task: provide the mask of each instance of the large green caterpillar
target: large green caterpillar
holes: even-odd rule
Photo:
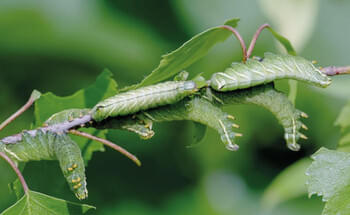
[[[219,100],[221,104],[252,104],[256,105],[261,106],[273,113],[283,127],[285,132],[284,138],[285,138],[288,148],[294,151],[298,151],[300,149],[300,145],[297,143],[300,137],[306,139],[305,135],[299,132],[300,128],[308,129],[300,120],[300,116],[306,118],[307,116],[305,113],[294,108],[294,106],[289,100],[286,95],[274,89],[273,84],[267,84],[246,89],[229,92],[213,92],[215,97]]]
[[[187,96],[192,94],[197,91],[195,82],[191,81],[170,81],[150,86],[141,88],[116,95],[98,103],[93,109],[92,116],[95,121],[100,121],[105,119],[109,117],[113,117],[131,114],[135,113],[139,111],[174,103],[181,100]]]
[[[250,59],[245,63],[232,63],[231,67],[222,72],[216,73],[211,76],[210,87],[218,91],[230,91],[247,88],[271,82],[280,79],[293,79],[302,81],[326,88],[331,82],[329,78],[319,70],[310,62],[299,56],[283,55],[278,55],[270,53],[265,53],[265,57],[261,61],[257,59]]]
[[[218,107],[207,100],[198,96],[193,98],[186,98],[174,104],[164,106],[156,108],[141,112],[137,114],[133,117],[129,116],[114,118],[110,118],[102,122],[101,122],[99,126],[112,128],[116,128],[120,127],[120,122],[132,118],[138,119],[141,122],[160,122],[169,121],[184,120],[188,120],[200,123],[210,127],[218,131],[221,137],[221,139],[225,144],[227,149],[234,151],[240,148],[234,142],[235,136],[241,136],[241,134],[235,133],[232,128],[239,127],[232,122],[233,118],[232,116],[224,112]]]
[[[63,173],[72,191],[74,192],[78,199],[84,199],[88,196],[88,192],[86,188],[86,180],[84,163],[79,146],[66,134],[63,133],[59,134],[48,131],[45,131],[39,127],[36,131],[35,136],[34,136],[27,132],[23,132],[21,135],[21,140],[15,143],[8,143],[4,140],[0,140],[0,152],[4,153],[12,159],[15,163],[22,162],[45,160],[58,160]]]

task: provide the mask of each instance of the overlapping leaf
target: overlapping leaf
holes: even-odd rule
[[[162,58],[158,67],[152,71],[152,73],[142,80],[139,84],[133,85],[122,90],[123,91],[134,89],[144,86],[154,84],[169,78],[175,75],[195,62],[206,55],[211,48],[217,43],[225,41],[232,33],[226,29],[225,29],[220,26],[211,28],[195,36],[182,45],[182,46],[168,54],[162,56]],[[238,18],[225,21],[225,25],[228,25],[232,27],[236,27],[239,20]]]
[[[47,195],[32,191],[27,192],[21,199],[12,206],[0,214],[3,215],[42,215],[46,214],[55,215],[74,215],[85,214],[89,210],[95,208],[89,205],[72,203],[64,200],[52,197]]]

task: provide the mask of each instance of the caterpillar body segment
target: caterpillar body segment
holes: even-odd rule
[[[40,129],[38,129],[35,136],[32,135],[25,131],[21,134],[22,138],[19,142],[8,144],[4,141],[0,141],[0,151],[4,152],[12,160],[17,164],[20,162],[36,161],[45,160],[55,160],[56,158],[53,147],[55,143],[56,138],[56,134],[49,132],[45,132]]]
[[[85,166],[84,161],[82,157],[80,148],[68,135],[64,134],[65,135],[57,135],[56,140],[54,146],[54,151],[64,176],[69,184],[71,190],[75,193],[76,197],[80,200],[86,199],[88,195],[86,178],[85,173]]]
[[[303,58],[298,56],[284,55],[278,55],[270,53],[265,53],[265,57],[261,60],[255,59],[250,59],[245,63],[233,63],[230,68],[227,68],[224,72],[214,73],[211,78],[210,87],[217,91],[223,91],[221,92],[232,91],[238,89],[243,89],[267,83],[272,82],[275,80],[284,79],[294,79],[322,87],[327,87],[331,82],[330,78],[325,75],[310,62]]]
[[[197,97],[192,98],[187,98],[177,103],[149,110],[141,113],[137,115],[138,118],[145,121],[150,120],[154,122],[159,122],[179,120],[187,120],[194,121],[212,128],[216,130],[220,135],[222,141],[226,146],[226,148],[232,151],[238,150],[239,146],[235,142],[235,137],[241,135],[234,132],[233,129],[237,127],[233,122],[231,117],[226,113],[222,111],[219,107],[215,105],[203,98]]]
[[[72,191],[74,192],[78,199],[85,199],[87,196],[85,169],[83,160],[79,146],[65,133],[59,134],[48,131],[45,131],[41,129],[37,129],[34,136],[25,131],[21,134],[22,136],[20,141],[15,143],[7,143],[0,140],[0,152],[4,153],[13,161],[18,165],[19,162],[37,161],[44,160],[58,160],[62,169],[62,171]],[[79,183],[76,183],[77,179],[79,179]]]
[[[191,81],[170,81],[154,85],[141,88],[116,95],[105,100],[99,103],[93,108],[92,115],[93,119],[98,122],[103,120],[109,117],[113,117],[126,115],[135,113],[142,110],[175,103],[190,95],[195,93],[197,90],[195,82]]]
[[[301,148],[297,141],[301,138],[305,139],[305,135],[303,135],[300,131],[301,128],[306,129],[308,128],[301,122],[300,118],[306,116],[306,114],[299,110],[295,109],[294,105],[289,101],[286,95],[274,89],[272,82],[271,84],[257,86],[249,89],[239,90],[224,93],[220,92],[213,92],[216,97],[224,104],[252,104],[256,105],[261,106],[273,113],[283,127],[285,132],[284,137],[288,148],[294,151],[297,151]]]

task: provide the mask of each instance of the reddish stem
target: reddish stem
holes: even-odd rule
[[[350,66],[340,67],[332,66],[328,66],[330,67],[321,68],[321,71],[325,74],[329,76],[339,75],[344,74],[350,74]]]
[[[255,46],[257,40],[261,33],[263,29],[272,27],[268,24],[264,24],[260,26],[254,35],[249,46],[247,53],[247,58],[248,60],[251,55]]]
[[[243,58],[243,62],[246,62],[247,58],[247,52],[245,43],[242,37],[238,31],[234,28],[230,26],[226,25],[224,25],[220,27],[228,30],[232,32],[239,41],[242,49]]]
[[[31,106],[35,101],[36,99],[31,96],[25,105],[23,106],[16,112],[12,115],[0,125],[0,130],[2,130],[4,128],[13,121],[24,112],[31,107]]]
[[[136,165],[141,166],[141,163],[139,159],[134,155],[128,152],[128,151],[121,147],[109,141],[92,135],[87,133],[72,129],[68,131],[70,132],[69,133],[79,136],[87,138],[93,140],[97,141],[113,149],[114,149],[127,157],[133,161]]]
[[[7,162],[8,162],[17,175],[22,185],[23,189],[26,194],[29,192],[29,189],[27,184],[22,174],[16,165],[5,153],[1,152],[0,153],[0,157],[1,157]]]

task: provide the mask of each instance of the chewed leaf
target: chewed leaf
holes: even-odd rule
[[[55,198],[41,193],[30,191],[21,198],[21,199],[9,208],[4,211],[1,215],[30,215],[34,214],[41,215],[39,214],[66,215],[73,215],[71,214],[77,215],[84,214],[91,209],[96,209],[92,206],[82,204],[72,203],[61,199]]]
[[[57,96],[52,93],[46,93],[42,95],[40,99],[36,101],[35,106],[35,122],[36,128],[40,126],[50,117],[54,114],[67,109],[78,108],[92,108],[95,104],[104,99],[114,95],[117,93],[117,84],[112,78],[112,74],[109,70],[104,70],[97,78],[96,82],[90,86],[84,89],[78,91],[72,95],[64,97]]]
[[[151,74],[149,75],[138,84],[122,89],[122,91],[125,91],[138,88],[144,86],[150,85],[167,79],[175,75],[191,65],[198,60],[206,55],[211,48],[216,44],[225,41],[231,34],[231,32],[218,26],[218,27],[211,28],[195,36],[185,43],[182,46],[168,54],[162,56],[161,62],[157,68],[153,70]],[[239,19],[235,18],[225,22],[225,25],[228,25],[232,27],[236,27]]]
[[[285,55],[278,55],[270,53],[265,53],[265,56],[262,61],[255,59],[249,59],[246,64],[240,63],[233,63],[230,68],[227,69],[223,72],[215,73],[211,78],[211,82],[210,86],[217,91],[231,91],[237,89],[244,89],[282,79],[292,79],[305,82],[311,84],[322,87],[327,87],[331,82],[330,78],[318,69],[309,61],[299,56]]]
[[[320,196],[322,195],[324,201],[328,201],[336,196],[342,190],[350,185],[350,153],[331,150],[324,148],[322,148],[312,155],[312,159],[314,160],[306,172],[308,178],[307,183],[309,194],[310,196],[316,194]]]

